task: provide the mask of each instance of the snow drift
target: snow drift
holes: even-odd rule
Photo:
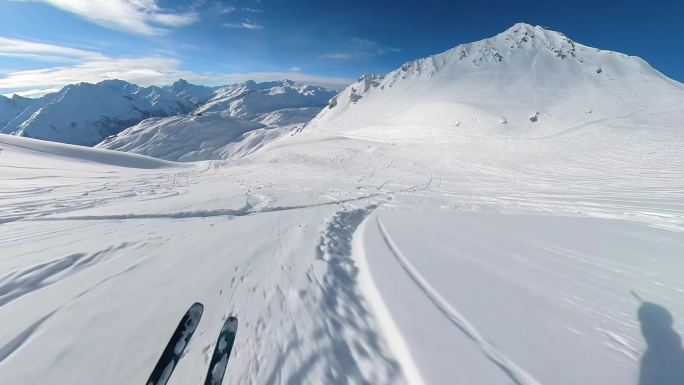
[[[5,149],[8,147],[14,149],[19,149],[32,154],[39,153],[37,154],[44,158],[43,162],[49,162],[47,159],[63,158],[72,161],[76,160],[130,168],[151,169],[170,167],[179,167],[182,165],[150,157],[107,150],[95,150],[85,147],[52,142],[1,134],[0,135],[0,148]]]

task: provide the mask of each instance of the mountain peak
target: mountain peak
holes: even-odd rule
[[[522,22],[518,22],[503,32],[502,34],[514,34],[523,33],[527,32],[529,34],[541,32],[545,31],[555,33],[560,33],[549,28],[536,25],[536,26],[526,23]]]
[[[669,100],[683,100],[682,87],[655,70],[644,61],[636,57],[589,47],[575,42],[562,33],[526,23],[518,23],[493,37],[470,43],[461,44],[445,52],[405,63],[399,68],[382,76],[364,76],[334,97],[316,120],[331,127],[336,125],[344,130],[354,127],[356,114],[365,111],[373,123],[363,119],[363,125],[385,125],[389,121],[431,126],[434,122],[464,122],[472,118],[470,111],[477,111],[478,120],[470,126],[500,127],[504,125],[511,133],[513,128],[552,132],[558,121],[579,125],[587,119],[606,119],[636,111],[654,111],[667,107]],[[381,112],[384,105],[386,116]]]
[[[550,44],[569,43],[575,43],[563,33],[538,25],[536,26],[521,22],[516,24],[494,37],[495,41],[502,39],[506,41],[512,40],[521,43],[532,39],[536,39],[546,45]]]
[[[522,22],[517,22],[519,23],[516,23],[505,31],[503,32],[506,33],[519,33],[520,31],[524,31],[531,32],[537,29],[545,29],[542,27],[538,26],[534,26],[530,24]]]
[[[109,79],[107,80],[101,81],[95,85],[99,86],[103,86],[108,88],[115,92],[120,93],[131,93],[140,88],[136,85],[123,80],[117,79]]]
[[[191,85],[187,80],[180,78],[182,79],[179,79],[172,84],[171,88],[175,90],[181,90]]]

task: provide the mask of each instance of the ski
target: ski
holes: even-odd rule
[[[183,316],[165,348],[160,358],[146,383],[148,385],[165,385],[168,381],[174,369],[196,329],[203,313],[204,307],[201,303],[194,303]]]
[[[204,384],[207,385],[220,385],[222,384],[225,372],[235,339],[238,325],[238,319],[232,316],[227,318],[223,325],[216,343]]]

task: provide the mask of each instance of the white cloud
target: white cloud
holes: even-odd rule
[[[23,92],[27,90],[59,87],[69,84],[81,82],[89,82],[93,83],[109,79],[121,79],[142,85],[163,84],[171,83],[181,77],[190,79],[199,78],[194,73],[178,69],[180,62],[176,59],[161,57],[140,57],[136,58],[105,58],[87,61],[74,65],[40,69],[11,72],[0,78],[0,90],[5,90],[11,93]]]
[[[232,23],[227,23],[223,24],[224,27],[232,29],[239,29],[256,30],[260,30],[264,27],[260,25],[255,23],[244,21],[246,22]]]
[[[289,68],[290,73],[291,72],[300,72],[302,71],[300,67],[296,66]]]
[[[91,51],[25,40],[5,37],[0,37],[0,56],[17,57],[24,57],[38,60],[56,62],[64,62],[102,59],[104,56],[96,52]]]
[[[165,10],[159,7],[156,0],[15,0],[22,1],[42,2],[78,15],[94,23],[119,30],[146,35],[161,35],[169,31],[165,27],[180,27],[189,25],[198,21],[200,16],[195,12],[180,12]]]

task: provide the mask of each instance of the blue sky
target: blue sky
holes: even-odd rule
[[[426,0],[363,1],[255,0],[0,0],[0,93],[40,94],[77,81],[97,81],[114,77],[144,85],[169,83],[180,77],[199,83],[214,85],[246,80],[271,80],[285,77],[339,88],[364,73],[386,73],[407,61],[443,51],[457,45],[493,36],[520,21],[561,31],[582,44],[639,56],[670,77],[684,82],[684,21],[684,1],[556,1],[534,2],[480,0],[458,1]]]

